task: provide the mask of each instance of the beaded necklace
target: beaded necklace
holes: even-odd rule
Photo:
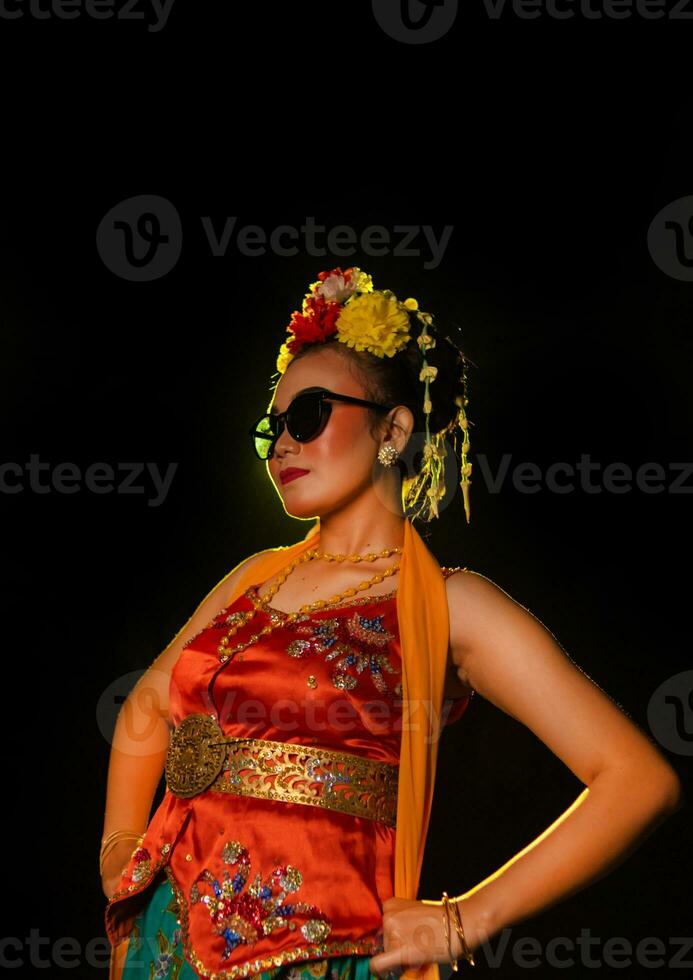
[[[374,575],[371,579],[361,582],[358,586],[349,588],[327,600],[321,599],[302,605],[298,611],[279,615],[269,607],[269,603],[280,587],[292,572],[299,564],[318,558],[328,561],[342,561],[358,562],[363,560],[372,562],[380,558],[388,557],[392,554],[403,552],[403,546],[392,549],[385,549],[379,553],[368,553],[364,555],[337,555],[321,554],[315,549],[303,553],[289,565],[263,597],[253,598],[253,610],[232,613],[224,622],[230,627],[219,643],[217,650],[220,662],[224,663],[234,654],[257,642],[262,636],[267,635],[277,628],[302,618],[307,618],[309,613],[333,604],[364,590],[390,576],[394,575],[401,567],[398,563]],[[269,623],[245,642],[229,647],[230,640],[242,627],[254,617],[258,609],[266,612],[270,619]]]

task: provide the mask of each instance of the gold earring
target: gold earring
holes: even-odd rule
[[[393,465],[399,455],[398,451],[393,444],[389,443],[381,447],[378,452],[378,461],[384,466],[388,467]]]

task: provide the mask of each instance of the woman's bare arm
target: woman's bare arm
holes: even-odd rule
[[[104,824],[102,839],[117,829],[143,833],[149,821],[152,802],[163,773],[172,727],[169,708],[169,690],[171,673],[187,641],[208,625],[224,606],[238,579],[264,552],[260,552],[242,562],[206,596],[186,623],[138,681],[126,699],[117,717],[109,763]],[[104,893],[109,896],[136,844],[134,839],[121,841],[107,857],[102,878]]]
[[[477,942],[569,896],[613,869],[680,805],[681,787],[678,775],[655,746],[621,710],[563,651],[547,628],[527,610],[487,578],[473,571],[462,571],[446,579],[449,604],[451,651],[461,680],[539,737],[587,788],[551,826],[492,875],[460,897],[460,911],[466,915]]]

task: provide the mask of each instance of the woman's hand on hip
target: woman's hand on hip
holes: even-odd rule
[[[369,969],[384,978],[390,971],[400,975],[405,969],[414,969],[434,962],[450,963],[450,952],[446,938],[444,921],[445,911],[441,902],[420,901],[393,897],[383,902],[383,930],[384,950],[369,959]],[[450,915],[450,943],[453,957],[460,957],[461,946]]]

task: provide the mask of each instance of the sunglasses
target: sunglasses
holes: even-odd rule
[[[394,406],[382,405],[354,397],[338,394],[323,388],[317,388],[303,393],[294,398],[285,412],[276,414],[266,414],[260,417],[249,430],[255,453],[260,460],[271,458],[274,450],[274,444],[281,434],[285,425],[292,438],[301,443],[308,442],[320,435],[324,429],[331,415],[333,400],[387,412]]]

